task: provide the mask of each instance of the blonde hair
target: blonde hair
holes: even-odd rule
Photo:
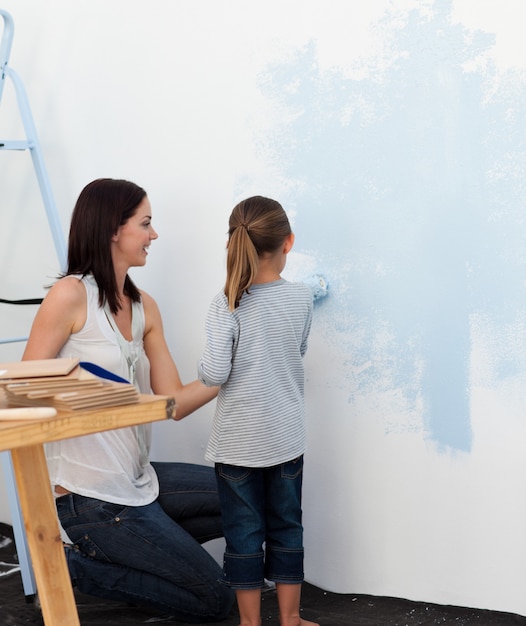
[[[283,208],[277,201],[261,196],[253,196],[242,201],[235,206],[229,218],[229,237],[227,247],[227,276],[224,290],[231,312],[237,308],[244,292],[248,293],[258,270],[259,258],[263,253],[272,253],[278,250],[282,245],[287,236],[291,235],[291,227],[287,216]]]

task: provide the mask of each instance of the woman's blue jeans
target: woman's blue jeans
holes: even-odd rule
[[[200,544],[223,535],[216,482],[212,468],[184,463],[152,463],[159,477],[160,493],[158,499],[150,505],[138,507],[116,505],[74,494],[68,494],[57,499],[57,511],[61,524],[74,544],[74,549],[66,548],[66,555],[72,581],[81,592],[112,600],[133,604],[172,616],[181,621],[197,623],[224,619],[229,613],[234,599],[233,593],[220,582],[221,569],[213,558]]]
[[[223,569],[223,582],[234,589],[255,589],[263,586],[265,577],[277,583],[300,584],[303,580],[303,534],[301,500],[303,469],[303,456],[294,460],[268,468],[250,468],[217,463],[215,468],[221,505],[226,546]]]

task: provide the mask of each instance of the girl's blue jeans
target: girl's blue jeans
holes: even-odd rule
[[[152,463],[159,477],[160,491],[158,499],[148,506],[132,507],[112,504],[75,494],[68,494],[57,499],[57,511],[61,524],[74,544],[74,549],[66,548],[66,555],[72,581],[81,592],[125,603],[129,603],[173,616],[180,621],[198,623],[223,619],[229,614],[234,598],[233,592],[220,583],[221,569],[213,558],[200,544],[223,535],[216,483],[213,468],[183,463]]]
[[[303,456],[294,460],[268,468],[250,468],[217,463],[215,468],[223,520],[223,527],[226,543],[223,571],[223,582],[233,589],[255,589],[263,586],[265,577],[277,583],[299,584],[303,581],[303,559],[304,555],[301,499],[303,468]]]

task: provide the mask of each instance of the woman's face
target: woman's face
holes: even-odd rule
[[[138,206],[136,212],[129,219],[126,223],[119,227],[116,234],[112,237],[112,253],[115,266],[123,266],[132,267],[145,265],[149,246],[152,240],[157,239],[158,235],[151,225],[152,213],[151,206],[148,198],[146,196]]]

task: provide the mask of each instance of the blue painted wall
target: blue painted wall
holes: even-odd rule
[[[525,87],[511,75],[496,93],[489,93],[493,70],[469,71],[464,68],[483,56],[495,42],[492,34],[471,32],[451,19],[452,1],[435,1],[432,18],[413,8],[402,25],[389,11],[376,26],[389,42],[381,65],[369,67],[364,78],[347,78],[344,71],[319,69],[315,41],[298,51],[294,59],[270,66],[261,79],[261,89],[281,112],[282,122],[260,139],[266,153],[272,155],[289,187],[283,201],[296,210],[295,228],[299,250],[314,257],[331,282],[331,296],[318,310],[327,340],[336,343],[349,365],[348,387],[349,403],[357,390],[382,391],[386,386],[402,390],[409,412],[423,412],[424,434],[441,448],[470,452],[473,438],[470,415],[470,387],[471,315],[483,312],[496,327],[511,321],[524,302],[524,183],[520,174],[524,161],[526,121],[524,115]],[[508,354],[498,357],[497,377],[515,372],[524,364]],[[393,335],[379,352],[374,343],[381,329]]]

